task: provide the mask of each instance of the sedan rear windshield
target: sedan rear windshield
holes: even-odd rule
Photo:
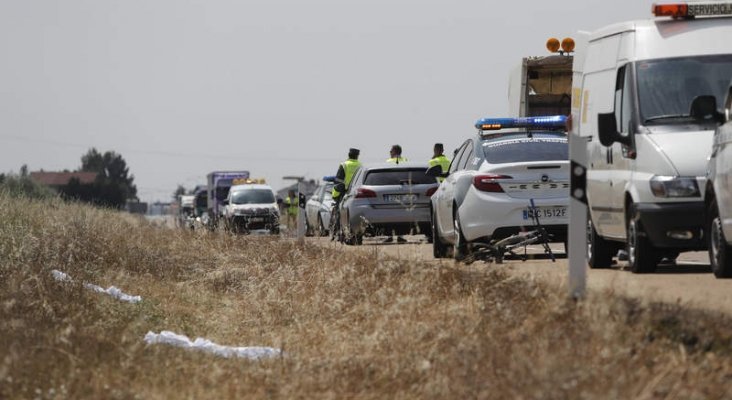
[[[508,140],[492,141],[484,141],[482,145],[484,156],[487,162],[493,164],[540,161],[547,161],[568,160],[568,144],[566,138],[554,136],[549,136],[543,137],[535,135],[532,137],[522,137]]]
[[[364,185],[382,186],[386,185],[419,184],[431,184],[436,183],[436,179],[425,174],[427,168],[417,168],[413,169],[376,170],[368,171],[364,180]]]
[[[234,192],[232,193],[231,202],[233,204],[259,204],[274,203],[275,201],[273,192],[271,190],[263,189],[253,189],[249,190],[246,190]]]

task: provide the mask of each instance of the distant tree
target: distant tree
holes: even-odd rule
[[[23,164],[20,169],[20,177],[26,177],[29,175],[28,172],[28,168],[27,164]]]
[[[27,174],[27,168],[26,171],[26,176],[11,173],[7,174],[0,174],[0,193],[8,194],[13,197],[20,197],[38,199],[45,199],[54,197],[56,195],[51,189],[44,185],[38,183],[31,179]]]
[[[117,208],[123,208],[128,200],[136,199],[137,189],[133,182],[135,177],[129,174],[129,170],[122,156],[112,151],[108,151],[103,154],[93,148],[81,157],[82,164],[79,171],[86,172],[93,172],[97,174],[94,184],[82,184],[76,179],[72,179],[61,191],[64,196],[99,205]]]
[[[176,200],[181,196],[186,194],[186,189],[180,184],[178,184],[178,185],[172,196],[174,201],[175,200]]]

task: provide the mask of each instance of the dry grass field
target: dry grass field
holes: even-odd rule
[[[609,293],[594,293],[580,303],[567,300],[564,293],[537,281],[511,276],[499,269],[457,264],[436,264],[376,257],[366,252],[345,253],[307,243],[301,247],[289,240],[165,229],[118,213],[57,201],[32,201],[0,195],[0,398],[170,399],[175,398],[487,398],[492,399],[651,398],[732,398],[732,321],[722,315],[684,308],[673,304],[645,304]],[[143,342],[145,332],[168,330],[229,345],[279,347],[285,352],[281,357],[267,360],[224,359],[213,355]],[[81,281],[105,286],[115,285],[127,293],[143,296],[141,304],[125,303],[83,288]],[[59,283],[49,274],[55,268],[73,276],[75,283]]]

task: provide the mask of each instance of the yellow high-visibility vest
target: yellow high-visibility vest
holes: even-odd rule
[[[443,173],[447,172],[449,168],[450,164],[450,160],[443,154],[433,158],[428,161],[428,167],[432,167],[436,165],[440,165]],[[441,182],[445,179],[441,177],[438,177],[438,182]]]
[[[284,202],[287,207],[287,213],[290,215],[296,216],[298,213],[299,201],[297,197],[296,197],[292,199],[288,196],[289,197],[285,198]]]
[[[398,156],[400,157],[393,157],[386,160],[387,163],[394,163],[398,164],[409,161],[404,157]]]
[[[354,159],[349,159],[344,162],[340,164],[343,168],[345,175],[343,182],[347,189],[357,169],[361,166],[361,161]],[[342,194],[333,187],[332,194],[332,198],[337,199]]]

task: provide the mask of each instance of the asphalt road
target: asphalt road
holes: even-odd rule
[[[606,293],[614,293],[642,299],[644,301],[658,301],[678,303],[690,308],[697,308],[720,311],[732,315],[732,279],[716,279],[710,269],[706,252],[682,253],[675,265],[660,265],[657,272],[649,274],[634,274],[626,268],[626,263],[622,261],[612,268],[603,270],[587,270],[587,288],[592,294],[600,297]],[[568,280],[568,259],[563,255],[563,244],[553,244],[552,247],[559,256],[555,263],[548,259],[522,260],[507,260],[502,264],[479,262],[470,265],[475,268],[504,268],[514,274],[537,278],[566,289]],[[410,241],[405,244],[386,244],[374,239],[365,239],[363,246],[347,246],[331,242],[324,238],[307,238],[327,246],[343,248],[347,251],[362,251],[369,252],[377,256],[385,255],[410,260],[416,260],[447,264],[455,262],[448,259],[437,260],[433,258],[431,245],[418,236],[406,238]],[[529,254],[543,254],[542,250],[539,246],[529,247]]]

